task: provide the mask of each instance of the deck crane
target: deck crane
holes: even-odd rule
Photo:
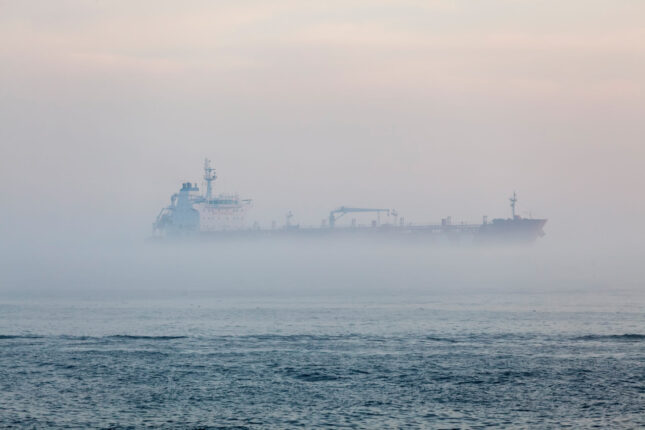
[[[348,213],[361,212],[375,212],[378,214],[385,211],[389,215],[391,210],[387,209],[383,209],[361,208],[357,208],[345,207],[343,206],[331,211],[329,215],[329,227],[333,228],[337,219]]]

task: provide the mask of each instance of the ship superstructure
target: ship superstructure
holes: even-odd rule
[[[233,231],[243,229],[245,215],[251,203],[251,199],[240,199],[239,194],[220,194],[213,197],[213,183],[217,178],[215,170],[210,166],[210,160],[206,159],[204,163],[204,181],[206,185],[206,192],[202,195],[197,185],[190,182],[184,182],[178,193],[172,195],[170,205],[162,209],[153,225],[155,234],[176,236],[204,232]]]
[[[417,239],[430,242],[471,243],[529,243],[544,235],[543,228],[547,219],[523,218],[517,214],[516,207],[518,199],[516,193],[510,198],[511,208],[511,218],[496,218],[490,223],[485,215],[481,224],[453,223],[451,217],[443,218],[440,224],[418,224],[406,223],[396,210],[380,208],[364,208],[341,206],[329,213],[328,221],[324,220],[320,227],[302,227],[292,222],[293,215],[291,211],[287,212],[285,225],[279,229],[274,221],[270,229],[260,229],[257,224],[251,227],[245,224],[245,215],[251,204],[251,199],[240,199],[239,194],[225,194],[213,195],[213,184],[217,178],[215,170],[211,167],[210,160],[206,159],[204,163],[204,173],[205,193],[201,194],[196,183],[184,182],[178,193],[172,195],[170,205],[161,210],[153,225],[154,234],[158,236],[199,236],[216,238],[231,237],[273,237],[277,236],[296,237],[306,236],[311,237],[330,236],[379,237]],[[337,225],[338,220],[348,214],[361,214],[364,213],[376,213],[376,219],[366,226],[357,224],[354,217],[349,225],[341,226]],[[381,216],[388,218],[385,222],[381,222]]]

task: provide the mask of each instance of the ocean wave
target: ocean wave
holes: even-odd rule
[[[0,339],[28,339],[41,338],[44,336],[34,335],[0,335]]]
[[[641,334],[625,333],[627,334],[613,335],[587,335],[581,336],[574,338],[574,340],[589,341],[645,341],[645,334]]]
[[[183,339],[189,336],[183,336],[179,335],[175,336],[158,336],[136,335],[113,335],[111,336],[107,336],[107,338],[114,339],[137,340],[166,340]]]
[[[455,343],[458,341],[457,340],[449,338],[440,337],[436,336],[427,336],[426,335],[425,340],[427,340],[435,342],[440,342]]]
[[[339,376],[322,372],[313,372],[309,373],[305,372],[306,373],[301,373],[294,376],[297,379],[308,382],[320,382],[333,381],[341,379]]]

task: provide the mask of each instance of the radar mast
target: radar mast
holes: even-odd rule
[[[204,165],[204,179],[207,183],[206,192],[206,200],[210,201],[212,197],[212,182],[216,180],[217,176],[214,168],[211,167],[209,158],[205,158]]]
[[[512,219],[515,219],[516,217],[516,206],[517,200],[516,193],[514,190],[513,196],[509,199],[511,203],[512,213]]]

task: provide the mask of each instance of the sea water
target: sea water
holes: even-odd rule
[[[564,428],[632,428],[645,426],[645,317],[642,293],[536,292],[530,293],[381,294],[230,297],[185,293],[175,297],[97,298],[49,298],[7,299],[0,301],[0,427],[5,428],[318,428]]]

